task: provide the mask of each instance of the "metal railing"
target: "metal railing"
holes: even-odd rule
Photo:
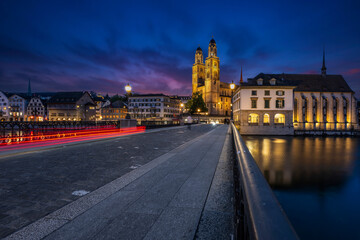
[[[292,226],[277,200],[272,190],[268,184],[240,135],[234,124],[231,124],[234,138],[236,161],[235,173],[236,201],[236,220],[235,233],[236,239],[254,239],[258,240],[263,239],[270,239],[279,240],[284,239],[289,240],[294,239],[298,239],[298,237]]]

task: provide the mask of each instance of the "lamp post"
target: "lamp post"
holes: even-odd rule
[[[230,83],[231,95],[231,122],[233,119],[233,91],[235,88],[235,83],[234,85],[233,80],[231,84]]]
[[[201,108],[197,109],[198,115],[198,124],[201,122],[199,121],[200,115],[200,109]]]
[[[127,84],[125,87],[125,90],[129,96],[130,96],[132,88],[130,85],[131,84]]]
[[[183,109],[184,105],[182,102],[180,105],[180,124],[181,126],[183,115]]]
[[[132,88],[129,83],[125,86],[125,90],[127,94],[128,101],[129,103],[129,97],[131,96],[131,92]],[[130,119],[131,118],[129,113],[127,113],[125,118],[128,119]],[[129,106],[128,109],[129,111]]]

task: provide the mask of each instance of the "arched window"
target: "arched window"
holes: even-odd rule
[[[249,113],[248,119],[248,123],[251,125],[258,125],[259,121],[259,115],[257,114],[251,113],[250,115]]]
[[[269,125],[270,123],[270,115],[268,114],[264,114],[263,123],[265,125]]]
[[[284,125],[285,123],[285,115],[283,114],[275,114],[274,119],[274,123],[276,124],[280,124]]]

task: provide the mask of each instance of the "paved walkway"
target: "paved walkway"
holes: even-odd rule
[[[56,211],[13,234],[7,237],[6,239],[74,239],[195,239],[230,239],[232,230],[232,174],[229,150],[231,152],[230,136],[227,125],[222,125],[209,132],[184,144],[177,148],[132,171]]]

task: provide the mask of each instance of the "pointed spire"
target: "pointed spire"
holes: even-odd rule
[[[323,48],[323,62],[321,70],[321,73],[323,77],[326,77],[326,73],[325,60],[325,48]]]
[[[29,78],[28,85],[28,89],[27,96],[31,96],[31,85],[30,80]]]
[[[240,84],[243,83],[243,79],[242,70],[242,65],[241,67],[241,73],[240,80]]]

